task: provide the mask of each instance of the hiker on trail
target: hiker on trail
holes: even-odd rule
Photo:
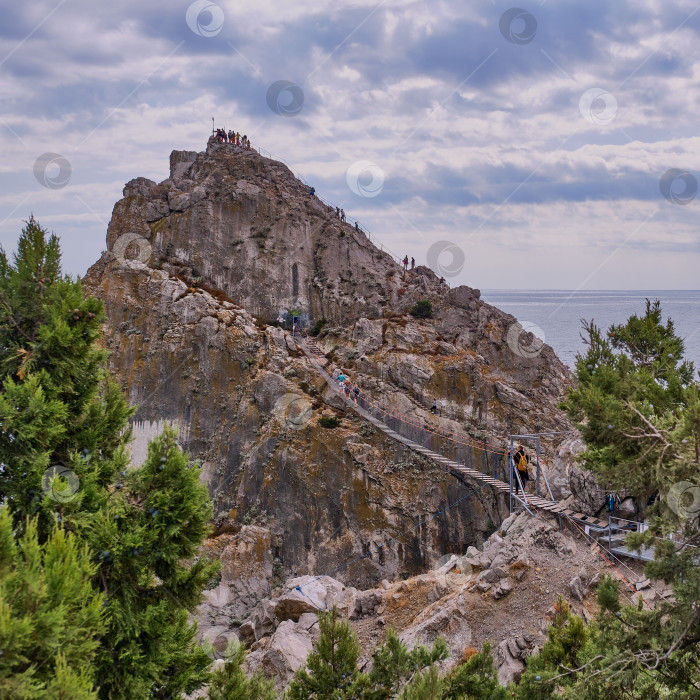
[[[407,271],[409,260],[408,256],[406,255],[403,260],[404,272]]]
[[[437,403],[435,399],[434,399],[430,410],[434,414],[432,415],[436,415],[437,413]]]
[[[315,187],[311,186],[313,187],[310,187],[310,191],[309,193],[311,197],[314,197],[315,195]]]
[[[338,207],[336,207],[336,216],[339,220],[340,218],[340,208]]]
[[[346,376],[341,372],[336,378],[339,383],[339,388],[341,391],[346,380]]]
[[[608,510],[611,512],[616,512],[619,510],[621,502],[620,496],[616,493],[612,492],[608,494]]]
[[[231,143],[233,143],[233,132],[230,130],[229,130],[227,135],[228,137],[228,141]]]
[[[519,476],[523,486],[523,491],[526,490],[529,478],[528,471],[528,466],[529,460],[522,445],[519,445],[513,456],[513,464],[517,470],[514,473],[514,481],[516,493],[519,491],[519,486],[517,476]]]
[[[236,145],[239,146],[240,146],[240,141],[241,137],[239,131],[236,135]]]
[[[412,256],[411,258],[411,270],[413,271],[415,268],[415,260]]]
[[[359,233],[360,231],[359,226],[357,220],[355,223],[355,231]]]
[[[355,406],[357,406],[358,398],[360,394],[360,390],[356,382],[353,386],[352,390],[354,402]]]
[[[349,399],[350,397],[352,386],[351,382],[349,378],[347,378],[344,384],[345,396]]]
[[[341,207],[340,214],[340,218],[342,222],[345,222],[346,220],[346,215],[343,209]]]

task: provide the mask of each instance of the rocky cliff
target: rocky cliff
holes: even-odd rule
[[[572,377],[550,348],[522,331],[515,318],[481,301],[479,291],[467,287],[447,288],[428,267],[404,273],[390,255],[377,249],[364,234],[341,221],[281,164],[249,151],[210,141],[205,152],[173,152],[170,177],[159,184],[141,177],[126,184],[123,199],[116,204],[107,234],[107,250],[84,278],[87,289],[106,303],[105,339],[112,368],[132,402],[139,405],[134,421],[134,456],[137,462],[146,440],[168,421],[178,427],[182,447],[202,462],[216,511],[216,535],[207,546],[227,563],[223,576],[233,601],[229,614],[241,617],[287,576],[331,573],[348,584],[367,588],[383,578],[397,579],[419,573],[450,551],[460,555],[467,546],[481,544],[508,515],[506,504],[485,488],[439,517],[431,517],[462,498],[471,484],[450,475],[344,410],[290,336],[274,322],[282,312],[297,309],[306,325],[326,319],[318,344],[366,390],[396,409],[447,430],[502,446],[509,433],[560,431],[564,434],[545,440],[545,466],[559,495],[568,493],[567,471],[574,435],[557,405]],[[406,312],[420,299],[432,302],[432,318],[415,319]],[[325,427],[320,419],[334,414],[341,419],[338,428]],[[435,398],[441,407],[436,417],[427,410]]]

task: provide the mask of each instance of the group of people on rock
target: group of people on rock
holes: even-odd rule
[[[341,372],[341,373],[337,375],[336,379],[339,385],[339,391],[345,394],[346,398],[353,399],[355,406],[357,406],[358,398],[360,395],[360,390],[357,384],[352,382],[346,375]]]
[[[344,209],[337,207],[336,208],[336,216],[343,222],[347,221],[346,220],[346,213],[345,215]]]
[[[409,259],[407,254],[402,261],[404,270],[404,273],[408,271]],[[410,259],[410,269],[412,272],[415,268],[415,260],[412,256]],[[439,281],[441,285],[446,285],[446,281],[444,277],[445,276],[441,276]]]
[[[224,128],[216,129],[216,138],[219,143],[229,143],[245,149],[250,149],[250,142],[246,134],[241,137],[240,133],[230,130],[227,132]]]

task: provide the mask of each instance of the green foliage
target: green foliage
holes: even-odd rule
[[[474,654],[454,669],[446,678],[442,697],[446,700],[506,700],[509,695],[505,688],[499,685],[490,645],[484,644],[482,651]]]
[[[318,421],[321,426],[328,429],[333,429],[341,425],[341,419],[336,416],[321,416]]]
[[[672,585],[673,595],[656,602],[653,609],[644,606],[641,600],[632,605],[620,602],[620,583],[604,576],[597,590],[600,612],[588,627],[559,602],[559,610],[542,652],[528,660],[527,670],[515,692],[518,698],[668,699],[684,700],[700,696],[700,609],[700,581],[698,515],[673,492],[679,484],[690,495],[700,493],[700,406],[693,365],[683,360],[683,341],[675,335],[672,322],[661,323],[660,303],[647,301],[646,312],[642,317],[633,316],[623,325],[612,326],[606,335],[592,323],[584,323],[588,353],[577,358],[577,385],[569,391],[564,407],[581,430],[587,448],[580,458],[603,484],[631,493],[643,504],[657,493],[662,496],[647,511],[648,531],[628,536],[626,543],[629,547],[654,546],[656,558],[644,567],[647,577]],[[682,548],[673,540],[656,538],[675,532],[686,540]]]
[[[368,678],[369,684],[363,696],[369,700],[381,700],[388,697],[396,697],[399,691],[413,675],[431,665],[447,658],[448,654],[448,649],[443,639],[439,638],[433,647],[429,649],[423,646],[418,646],[411,650],[401,641],[394,630],[388,630],[387,641],[373,654],[373,666]]]
[[[555,614],[553,622],[548,631],[548,640],[539,654],[529,658],[527,662],[527,670],[523,674],[516,694],[517,698],[525,700],[537,700],[554,697],[560,688],[571,684],[572,680],[568,675],[558,679],[558,684],[551,680],[560,676],[562,667],[576,668],[579,651],[588,643],[590,636],[589,629],[580,617],[571,613],[568,603],[560,597],[555,607]]]
[[[334,605],[330,612],[319,611],[319,619],[320,635],[307,659],[306,665],[296,673],[288,689],[286,697],[290,700],[353,698],[357,696],[366,682],[366,677],[357,670],[357,663],[360,653],[360,647],[356,636],[345,619],[344,620]]]
[[[317,320],[313,327],[309,331],[309,335],[316,337],[320,334],[321,330],[326,326],[327,322],[326,318],[322,318]]]
[[[202,591],[219,567],[203,558],[190,565],[185,563],[196,555],[209,526],[211,512],[206,489],[200,482],[200,469],[190,464],[177,446],[175,432],[167,427],[163,434],[150,443],[146,462],[139,468],[127,472],[120,482],[123,487],[112,492],[108,510],[97,517],[90,541],[101,565],[100,573],[108,594],[108,643],[101,647],[98,661],[101,683],[101,697],[110,698],[169,697],[196,689],[205,681],[209,658],[195,642],[197,628],[188,622],[188,616],[200,602]]]
[[[385,695],[376,697],[398,697],[402,700],[505,700],[510,696],[504,687],[499,685],[489,645],[484,645],[483,651],[475,653],[445,676],[441,678],[434,662],[447,657],[446,647],[441,646],[441,655],[436,654],[440,643],[445,644],[439,639],[432,651],[432,659],[426,669],[421,672],[414,672],[411,679],[399,695]]]
[[[416,318],[432,318],[432,303],[428,300],[420,300],[416,302],[416,303],[409,311],[410,314]]]
[[[672,320],[662,323],[660,303],[647,301],[645,316],[632,316],[625,325],[613,325],[605,336],[593,322],[585,323],[587,354],[578,356],[576,366],[577,386],[571,390],[563,406],[576,423],[588,448],[579,458],[603,484],[617,490],[627,490],[643,504],[658,492],[665,496],[674,484],[684,480],[700,486],[700,403],[697,385],[693,382],[694,365],[683,360],[683,341],[675,335]],[[680,518],[662,503],[660,508],[669,527],[677,527]]]
[[[40,676],[45,668],[72,684],[79,673],[86,693],[60,697],[90,697],[92,678],[99,686],[97,696],[104,699],[176,698],[205,684],[210,659],[196,643],[196,627],[188,621],[217,565],[196,557],[212,517],[207,491],[201,483],[199,466],[192,466],[176,445],[176,433],[169,428],[149,445],[148,458],[140,468],[127,470],[128,419],[134,413],[105,372],[106,354],[96,346],[103,305],[96,299],[85,299],[80,282],[61,275],[58,242],[31,219],[23,230],[13,264],[0,252],[0,499],[7,505],[19,547],[42,546],[58,541],[54,533],[57,522],[71,534],[80,552],[89,551],[93,561],[90,575],[76,558],[75,568],[92,587],[78,594],[76,588],[65,588],[65,607],[79,611],[101,593],[105,604],[99,640],[76,666],[69,655],[70,646],[55,644],[47,632],[45,654],[26,656],[23,667],[11,666],[8,675]],[[48,550],[43,560],[38,559],[36,576],[50,577]],[[95,634],[85,630],[86,644]],[[82,624],[78,613],[73,625]]]
[[[8,506],[1,506],[0,515],[0,697],[16,700],[30,700],[41,698],[71,698],[77,700],[94,700],[97,696],[94,690],[94,669],[92,662],[99,643],[98,636],[105,630],[102,615],[102,595],[91,583],[97,567],[91,562],[88,550],[73,534],[55,527],[46,542],[40,544],[35,520],[28,523],[23,538],[16,539]]]
[[[400,696],[401,700],[442,700],[445,686],[444,680],[440,678],[437,668],[432,666],[423,673],[418,674],[402,691]]]
[[[620,609],[619,592],[619,582],[614,579],[609,575],[604,575],[600,581],[597,588],[597,601],[601,611],[608,611],[616,614]]]
[[[32,218],[22,232],[13,265],[8,263],[4,251],[0,253],[0,464],[0,496],[10,505],[16,527],[21,529],[27,518],[37,516],[40,537],[45,537],[51,528],[57,511],[64,521],[75,520],[77,528],[86,511],[93,512],[103,504],[105,488],[125,462],[123,447],[128,419],[132,413],[114,384],[108,381],[104,368],[106,354],[94,344],[99,335],[102,305],[97,299],[84,299],[81,284],[61,275],[58,242],[54,236],[49,236]],[[61,465],[75,474],[80,483],[80,490],[71,501],[56,501],[43,493],[45,471],[53,465]]]
[[[245,648],[238,642],[232,639],[226,653],[227,661],[223,667],[218,669],[212,673],[208,695],[209,700],[275,700],[277,696],[273,682],[264,678],[262,674],[258,672],[254,673],[251,677],[247,677],[242,667],[245,657]]]

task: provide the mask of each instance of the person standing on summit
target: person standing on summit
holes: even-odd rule
[[[409,262],[409,259],[407,255],[406,255],[403,260],[404,272],[407,271]]]

